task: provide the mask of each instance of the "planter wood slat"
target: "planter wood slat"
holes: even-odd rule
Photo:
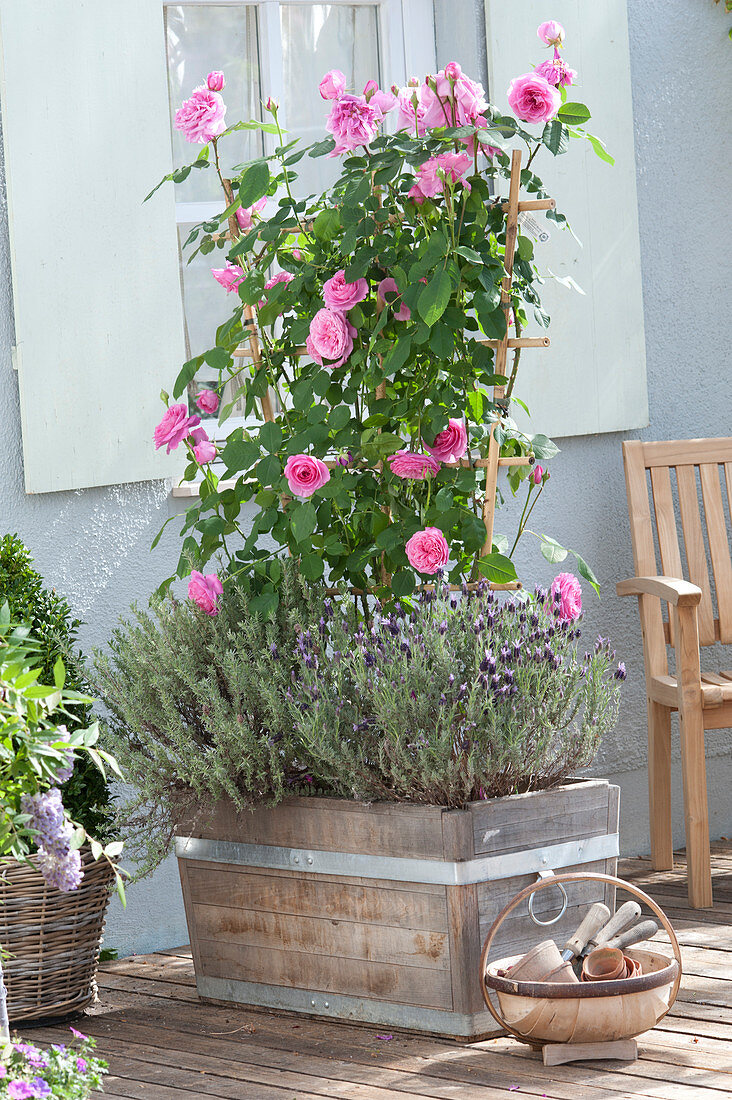
[[[498,1033],[483,1003],[479,979],[479,959],[483,936],[501,908],[541,870],[552,870],[543,848],[575,841],[576,862],[560,869],[590,869],[614,874],[620,791],[603,780],[569,781],[556,789],[474,803],[463,810],[405,804],[364,804],[333,799],[293,798],[276,807],[240,812],[230,803],[221,803],[208,812],[192,814],[179,825],[179,864],[199,994],[207,1001],[247,1004],[470,1039]],[[571,891],[565,915],[548,929],[537,928],[524,910],[517,910],[505,923],[497,949],[502,955],[521,952],[548,935],[567,939],[592,900],[615,901],[601,883],[584,882]],[[476,865],[470,861],[535,851],[535,871],[511,876],[459,885],[411,881],[435,863],[447,880]],[[429,863],[398,865],[404,879],[356,876],[346,865],[347,856],[376,857],[364,868],[375,876],[394,870],[378,859],[422,860]],[[346,874],[318,873],[317,852],[342,853]],[[536,913],[544,920],[558,912],[559,892],[545,889],[536,899]],[[291,857],[290,866],[247,866],[253,856],[274,862]],[[601,859],[582,848],[591,837],[606,846]],[[185,838],[196,838],[187,855]],[[207,842],[227,842],[223,849]]]

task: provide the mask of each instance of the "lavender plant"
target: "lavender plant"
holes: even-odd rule
[[[84,1100],[94,1091],[102,1091],[102,1079],[107,1070],[107,1063],[94,1057],[95,1041],[71,1027],[73,1038],[69,1044],[53,1044],[47,1051],[33,1044],[16,1040],[6,1047],[0,1069],[0,1100]]]
[[[205,611],[194,602],[154,597],[149,611],[134,609],[134,619],[122,622],[111,637],[109,653],[97,652],[89,676],[95,691],[108,708],[107,737],[135,791],[117,811],[130,848],[138,858],[138,875],[146,874],[166,855],[182,809],[230,798],[239,809],[259,803],[272,804],[294,790],[307,769],[298,763],[286,694],[293,660],[287,660],[299,631],[318,615],[323,595],[300,579],[292,561],[282,561],[279,605],[268,619],[254,611],[254,600],[232,579]]]
[[[371,625],[342,613],[329,601],[317,627],[302,632],[297,641],[298,666],[293,672],[289,694],[291,719],[303,752],[318,782],[343,797],[419,802],[458,807],[472,800],[550,787],[591,761],[602,737],[618,717],[619,683],[626,676],[607,640],[599,637],[590,651],[580,651],[579,609],[556,582],[551,594],[539,588],[526,601],[499,598],[482,583],[475,592],[451,593],[447,585],[423,592],[413,607],[376,615]]]

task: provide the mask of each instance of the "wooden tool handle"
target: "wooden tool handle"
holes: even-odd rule
[[[610,910],[603,902],[596,902],[589,910],[573,935],[566,941],[563,953],[563,958],[568,959],[580,954],[587,943],[607,922],[610,917]]]
[[[618,909],[613,917],[596,934],[592,941],[597,946],[603,945],[627,928],[637,920],[641,913],[641,906],[636,902],[631,900],[625,903]]]
[[[603,944],[604,947],[625,949],[624,948],[651,938],[658,932],[658,924],[654,921],[649,919],[635,925]]]

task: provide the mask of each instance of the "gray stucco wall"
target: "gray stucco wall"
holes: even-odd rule
[[[634,0],[629,6],[631,54],[651,424],[639,437],[650,439],[731,434],[732,420],[729,349],[732,339],[729,312],[730,260],[728,185],[732,170],[730,141],[724,137],[732,111],[731,51],[724,14],[710,2],[691,6],[683,0],[667,0],[660,20],[655,0]],[[175,523],[154,554],[148,549],[160,525],[175,508],[163,483],[148,483],[30,497],[24,492],[17,382],[10,362],[13,337],[5,189],[0,181],[0,423],[0,529],[17,531],[30,547],[47,581],[64,593],[84,620],[83,645],[103,644],[117,617],[135,599],[144,600],[171,568],[177,554]],[[552,465],[553,477],[536,520],[566,544],[577,547],[593,565],[603,585],[602,603],[587,595],[586,637],[598,632],[611,636],[630,671],[619,725],[591,770],[622,783],[622,846],[625,854],[647,851],[646,726],[640,633],[635,603],[615,598],[614,583],[632,572],[619,434],[559,440],[562,452]],[[176,869],[170,859],[152,878],[131,888],[126,913],[114,901],[105,942],[124,954],[184,943],[186,935]],[[482,3],[435,1],[439,64],[458,57],[467,72],[484,73]],[[732,835],[732,734],[719,731],[708,736],[711,835]],[[684,843],[677,732],[674,728],[675,841]],[[521,562],[523,575],[546,582],[554,574],[532,547]],[[723,660],[719,649],[709,659]]]

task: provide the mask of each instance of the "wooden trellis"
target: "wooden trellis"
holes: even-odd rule
[[[508,380],[508,353],[519,349],[546,348],[550,343],[549,337],[509,337],[509,328],[514,258],[518,228],[518,216],[521,212],[554,209],[556,202],[552,199],[519,200],[522,154],[520,150],[514,150],[512,154],[508,201],[501,204],[506,216],[506,237],[504,263],[505,273],[502,280],[500,304],[506,318],[506,332],[501,340],[487,339],[479,342],[495,350],[494,373]],[[533,464],[533,456],[500,457],[500,445],[494,437],[498,419],[491,428],[487,459],[464,459],[454,465],[485,469],[485,488],[481,515],[486,527],[486,537],[482,550],[482,556],[492,551],[498,475],[499,468]],[[244,305],[242,321],[247,329],[247,339],[233,353],[235,357],[249,359],[256,371],[262,362],[261,348],[253,308],[249,305]],[[265,421],[274,421],[274,412],[268,390],[261,400],[262,414]],[[242,233],[234,215],[229,218],[228,239],[238,240]],[[500,405],[506,395],[505,384],[493,386],[493,400]],[[495,589],[516,589],[521,587],[520,582],[515,581],[504,584],[491,584]],[[224,180],[225,191],[230,205],[235,201],[230,181]],[[377,386],[377,396],[385,396],[385,382]],[[306,355],[306,349],[302,347],[296,350],[297,355]],[[334,461],[325,463],[332,469],[338,464]]]

